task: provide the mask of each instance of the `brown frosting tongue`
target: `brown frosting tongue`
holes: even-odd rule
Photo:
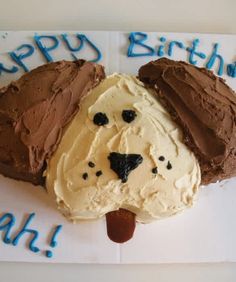
[[[127,241],[132,238],[135,228],[135,214],[127,210],[123,209],[118,209],[120,210],[110,212],[106,214],[107,233],[109,238],[113,241],[117,243],[123,243]]]
[[[26,74],[19,79],[8,86],[0,89],[0,172],[6,176],[31,182],[35,184],[43,184],[42,174],[44,169],[46,159],[50,158],[60,141],[63,129],[68,124],[79,108],[80,100],[105,77],[104,71],[102,66],[82,60],[75,61],[77,62],[62,61],[51,63],[41,66]]]
[[[203,68],[198,68],[187,63],[170,60],[165,58],[150,62],[139,69],[139,79],[144,82],[147,86],[153,88],[158,96],[167,108],[175,120],[182,128],[184,132],[184,141],[195,154],[199,161],[202,174],[202,183],[206,184],[236,175],[236,97],[235,92],[226,85],[223,79],[217,77],[211,72]]]

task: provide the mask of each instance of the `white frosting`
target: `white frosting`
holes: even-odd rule
[[[57,150],[49,162],[46,174],[46,182],[49,193],[56,198],[59,208],[70,220],[85,219],[93,219],[98,218],[110,211],[122,208],[128,209],[136,214],[136,220],[142,222],[148,222],[173,215],[192,205],[193,201],[200,183],[200,169],[194,154],[182,143],[182,133],[180,129],[171,119],[170,115],[154,97],[151,91],[146,89],[140,81],[131,76],[114,74],[108,77],[86,97],[82,101],[80,110],[68,127]],[[108,157],[111,152],[142,154],[143,162],[130,173],[126,183],[122,183],[114,171],[110,169],[110,164]],[[104,126],[98,126],[93,123],[93,117],[98,112],[106,113],[110,123]],[[122,118],[122,110],[130,110],[134,110],[137,116],[133,122],[127,124]],[[103,173],[99,178],[94,174],[100,169]],[[94,168],[88,166],[89,160],[96,164]],[[158,174],[151,173],[154,167],[158,167]],[[82,174],[88,172],[88,178],[84,181]],[[172,164],[172,169],[167,169],[168,160]],[[159,156],[164,156],[166,161],[160,161]]]

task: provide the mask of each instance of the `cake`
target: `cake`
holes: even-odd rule
[[[119,209],[131,211],[135,216],[137,222],[146,223],[173,215],[191,206],[198,190],[201,179],[199,165],[194,155],[182,141],[182,131],[172,120],[170,115],[160,103],[155,99],[153,91],[147,90],[141,82],[133,76],[114,74],[106,78],[83,99],[80,110],[67,129],[56,152],[49,161],[46,172],[46,186],[48,191],[57,202],[59,208],[67,218],[73,221],[87,219],[97,219],[108,213],[110,217],[116,217],[110,213]],[[118,242],[123,242],[125,238],[120,238]],[[97,116],[101,118],[99,123]]]
[[[62,213],[71,221],[96,219],[106,215],[108,235],[115,242],[125,242],[133,236],[135,222],[148,223],[154,220],[172,216],[191,206],[196,198],[200,183],[207,184],[236,175],[236,102],[235,93],[225,83],[210,72],[182,62],[178,62],[167,59],[160,59],[141,66],[138,77],[122,74],[114,74],[105,78],[103,66],[81,60],[73,62],[63,61],[47,64],[32,71],[0,90],[1,95],[0,169],[0,173],[6,176],[45,186],[51,198],[55,200]]]

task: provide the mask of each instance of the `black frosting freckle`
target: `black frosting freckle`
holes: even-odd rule
[[[157,174],[158,172],[157,166],[156,168],[155,166],[152,170],[152,171],[153,174]]]
[[[133,110],[123,110],[122,113],[122,117],[125,122],[130,123],[134,120],[137,115],[135,111]]]
[[[83,173],[82,178],[83,176],[83,178],[85,181],[88,177],[88,173]]]
[[[109,120],[105,113],[99,112],[95,114],[93,120],[94,124],[98,125],[99,126],[105,125],[109,123]]]
[[[112,152],[108,157],[108,158],[110,161],[110,168],[118,175],[119,179],[121,179],[123,184],[124,183],[127,182],[128,178],[128,176],[132,170],[133,170],[139,166],[142,162],[143,161],[143,157],[141,155],[137,154],[122,154],[114,152]]]
[[[165,157],[164,156],[160,156],[159,159],[160,161],[164,161],[165,159]]]
[[[100,170],[96,172],[96,176],[98,177],[102,175],[103,174],[101,170]]]
[[[172,169],[172,166],[170,162],[168,161],[166,168],[169,170]]]
[[[88,166],[92,168],[96,166],[95,165],[94,163],[90,161],[88,164]]]

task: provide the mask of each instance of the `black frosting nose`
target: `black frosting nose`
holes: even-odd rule
[[[122,154],[114,152],[111,152],[108,158],[110,161],[110,167],[118,176],[121,179],[123,183],[127,182],[129,173],[136,168],[142,163],[143,159],[141,155],[139,154]]]

